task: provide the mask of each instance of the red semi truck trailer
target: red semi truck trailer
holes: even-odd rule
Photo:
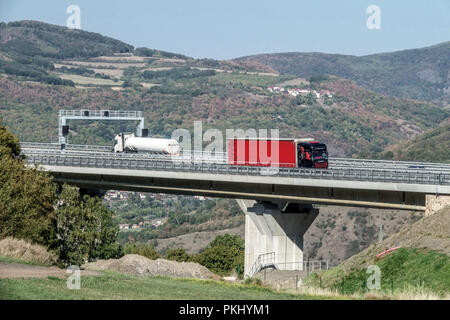
[[[326,169],[328,166],[328,155],[327,148],[325,144],[313,141],[309,139],[279,138],[280,139],[262,138],[235,138],[228,140],[228,164],[233,165],[258,166],[266,166],[289,167],[293,168],[298,167],[321,168]],[[278,149],[278,156],[272,157],[272,151],[277,152]]]

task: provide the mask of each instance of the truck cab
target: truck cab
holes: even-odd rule
[[[298,167],[321,168],[327,169],[328,165],[328,154],[326,145],[322,143],[314,142],[307,142],[305,143],[298,143],[297,147]]]

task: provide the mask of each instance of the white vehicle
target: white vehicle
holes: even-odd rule
[[[180,146],[177,140],[171,139],[165,139],[145,137],[137,137],[132,133],[121,133],[115,136],[115,140],[114,153],[131,152],[137,152],[160,153],[174,155],[179,154],[180,150]]]

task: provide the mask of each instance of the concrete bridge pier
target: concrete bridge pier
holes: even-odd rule
[[[308,204],[288,203],[259,202],[252,200],[243,200],[239,199],[238,202],[246,216],[245,221],[245,255],[244,272],[245,276],[251,276],[259,257],[261,262],[271,264],[272,261],[278,269],[285,270],[303,270],[303,236],[318,215],[319,211]]]

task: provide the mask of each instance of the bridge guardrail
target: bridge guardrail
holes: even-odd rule
[[[213,163],[205,162],[199,163],[167,161],[150,161],[143,159],[124,158],[107,156],[97,156],[87,157],[71,155],[54,154],[56,155],[29,154],[26,160],[29,164],[33,164],[98,168],[145,170],[173,171],[194,172],[217,174],[242,175],[249,175],[256,176],[260,175],[284,177],[299,177],[317,179],[381,182],[387,182],[435,185],[450,185],[450,174],[439,172],[423,171],[401,170],[391,170],[368,168],[341,168],[333,169],[291,168],[244,166],[235,166],[224,163]]]
[[[350,167],[386,169],[425,169],[429,171],[437,171],[450,173],[450,163],[440,163],[413,161],[400,161],[384,160],[364,159],[342,158],[335,158],[333,157],[329,159],[329,167],[336,168],[345,168]],[[66,144],[65,153],[84,155],[106,155],[112,157],[121,156],[116,154],[111,154],[112,146],[88,145],[84,145]],[[48,143],[22,142],[21,146],[25,154],[38,153],[42,153],[53,154],[60,149],[60,143]],[[192,157],[203,156],[203,161],[222,163],[226,163],[228,159],[226,152],[219,153],[213,156],[209,155],[205,158],[205,154],[201,151],[191,150],[185,150],[178,158],[188,160]],[[143,158],[153,160],[171,160],[169,155],[144,153],[140,154],[129,153],[125,155],[128,158]]]

